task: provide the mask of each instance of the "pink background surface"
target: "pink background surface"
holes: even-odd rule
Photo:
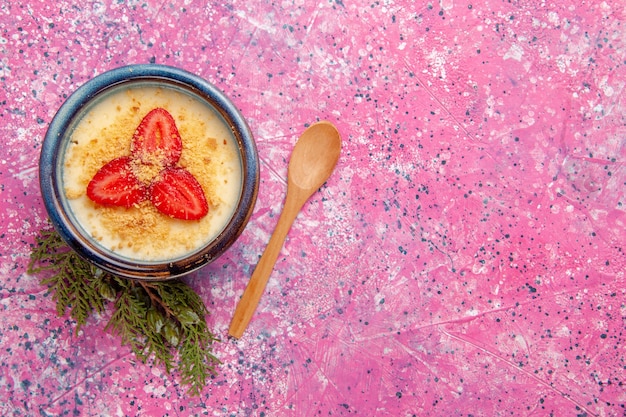
[[[626,411],[626,288],[625,284],[626,196],[625,8],[620,1],[488,1],[446,0],[429,2],[340,0],[230,1],[210,7],[199,1],[90,1],[4,2],[0,5],[0,300],[0,415],[171,416],[302,416],[325,415],[396,416],[623,416]],[[111,311],[93,318],[76,336],[72,320],[56,317],[54,302],[36,278],[25,273],[29,248],[46,219],[38,187],[37,162],[46,127],[65,98],[89,78],[120,65],[152,62],[177,66],[208,79],[229,95],[247,118],[257,141],[262,166],[260,195],[253,218],[239,241],[222,258],[188,279],[211,310],[209,325],[225,340],[215,348],[223,364],[200,398],[188,398],[176,377],[139,362],[118,339],[102,331]],[[273,229],[284,200],[287,158],[303,126],[319,119],[332,120],[343,135],[344,147],[336,172],[297,218],[249,331],[237,342],[226,337],[231,314]]]

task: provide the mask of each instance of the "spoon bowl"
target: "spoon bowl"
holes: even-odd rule
[[[339,157],[341,148],[341,142],[339,134],[334,125],[329,122],[322,121],[311,126],[302,133],[292,152],[288,169],[288,181],[292,182],[294,186],[304,190],[312,190],[311,194],[322,186],[334,169]]]
[[[341,139],[338,131],[332,123],[325,121],[321,121],[310,126],[303,132],[293,149],[288,168],[288,186],[284,207],[271,238],[261,257],[237,306],[229,328],[229,335],[239,339],[243,334],[256,309],[288,232],[296,217],[306,201],[323,185],[333,172],[341,151]]]

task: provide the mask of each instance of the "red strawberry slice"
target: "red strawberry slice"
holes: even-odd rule
[[[178,219],[187,220],[196,220],[205,216],[208,212],[209,208],[205,195],[201,186],[195,177],[188,171],[182,168],[176,167],[168,167],[163,170],[154,180],[150,186],[150,198],[155,207],[164,214]]]
[[[168,111],[162,108],[155,108],[148,113],[142,120],[133,135],[131,142],[131,156],[140,160],[142,163],[151,165],[172,166],[177,163],[180,158],[182,151],[182,140],[175,123],[174,119]]]
[[[122,206],[128,208],[144,200],[146,196],[146,189],[133,173],[131,166],[131,157],[119,157],[107,163],[97,172],[89,183],[86,191],[89,198],[95,202],[103,205]]]

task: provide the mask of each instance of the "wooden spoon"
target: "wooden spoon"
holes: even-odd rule
[[[287,234],[293,222],[304,204],[326,181],[332,173],[340,155],[341,145],[341,138],[333,123],[322,121],[309,126],[302,134],[293,149],[288,168],[288,181],[287,194],[282,212],[269,242],[261,257],[237,306],[229,328],[229,334],[236,338],[241,338],[255,311],[282,247]]]

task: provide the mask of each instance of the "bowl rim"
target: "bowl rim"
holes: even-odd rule
[[[136,64],[121,67],[104,72],[87,81],[75,90],[60,107],[49,126],[42,145],[39,163],[40,186],[46,210],[53,226],[65,242],[83,258],[101,269],[121,277],[148,280],[160,280],[180,277],[201,268],[221,256],[235,241],[243,231],[253,211],[257,199],[260,173],[257,149],[252,133],[244,117],[231,100],[217,87],[201,77],[179,68],[157,64]],[[242,170],[242,190],[239,201],[229,222],[213,240],[187,255],[170,260],[158,261],[144,261],[115,256],[114,252],[94,244],[82,233],[66,211],[62,202],[66,198],[58,175],[59,163],[63,161],[63,155],[59,155],[65,143],[66,133],[82,110],[101,94],[113,88],[143,81],[159,81],[184,89],[209,103],[221,115],[235,138],[241,158]]]

